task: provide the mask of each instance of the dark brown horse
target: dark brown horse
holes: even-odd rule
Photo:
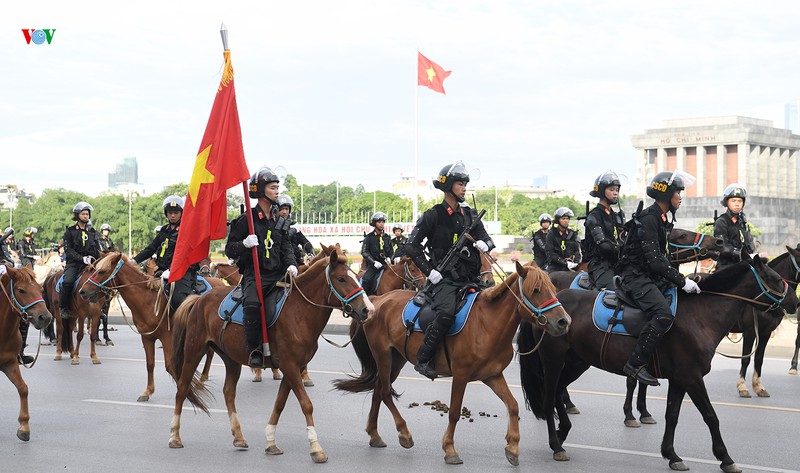
[[[313,405],[302,383],[301,367],[306,366],[316,353],[318,340],[334,308],[342,308],[347,313],[364,321],[373,314],[374,308],[347,264],[347,258],[337,246],[321,247],[326,257],[306,268],[296,278],[278,319],[269,330],[272,364],[282,369],[283,375],[273,409],[266,430],[268,455],[277,455],[283,453],[276,445],[275,432],[290,391],[295,394],[305,417],[311,457],[315,463],[326,462],[327,458],[317,438],[313,417]],[[242,326],[224,322],[218,315],[219,306],[233,288],[224,287],[215,289],[200,297],[190,296],[176,314],[173,330],[174,353],[171,372],[176,379],[177,389],[169,443],[170,448],[183,448],[180,436],[180,421],[184,400],[188,398],[193,405],[208,413],[204,395],[209,392],[199,381],[195,371],[199,362],[210,346],[225,362],[226,372],[223,392],[236,448],[247,448],[248,444],[243,436],[235,405],[236,385],[241,373],[241,365],[246,365],[248,359]]]
[[[703,377],[710,371],[714,350],[736,321],[753,306],[768,308],[773,317],[782,317],[784,310],[795,312],[798,302],[797,297],[780,276],[758,259],[748,259],[699,281],[702,294],[680,294],[673,326],[660,343],[656,355],[647,368],[659,377],[669,379],[665,431],[661,446],[661,454],[669,463],[671,469],[683,471],[689,469],[674,450],[674,436],[683,399],[688,394],[711,432],[714,456],[720,460],[722,470],[729,473],[741,471],[728,454],[719,429],[719,420],[709,399]],[[592,365],[622,376],[622,368],[633,350],[636,338],[620,335],[608,335],[594,326],[592,312],[597,292],[568,289],[559,292],[559,299],[574,319],[567,337],[555,338],[545,335],[537,354],[520,357],[521,379],[526,401],[536,416],[547,420],[550,446],[555,460],[570,460],[563,447],[571,425],[562,403],[555,402],[567,387]],[[536,344],[541,333],[523,325],[518,338],[519,349],[524,352]],[[554,408],[558,414],[559,425],[557,430],[554,419]]]
[[[467,324],[458,334],[447,337],[435,356],[436,370],[442,376],[452,376],[452,383],[448,425],[442,444],[447,464],[463,463],[454,446],[454,432],[460,417],[464,393],[468,382],[479,380],[491,388],[503,402],[509,412],[505,451],[507,460],[514,465],[518,465],[519,441],[518,405],[506,382],[503,371],[514,355],[512,340],[521,320],[532,320],[553,336],[561,336],[570,329],[570,317],[555,297],[555,289],[546,274],[538,268],[524,267],[517,263],[517,271],[496,286],[479,294],[475,301]],[[401,316],[404,307],[415,293],[411,291],[393,291],[385,295],[371,298],[376,307],[375,316],[363,324],[363,330],[359,332],[357,322],[350,323],[354,348],[362,366],[362,371],[356,378],[333,381],[336,389],[356,393],[373,391],[366,430],[370,438],[369,445],[376,448],[386,446],[378,432],[378,416],[382,401],[393,415],[401,446],[408,448],[413,446],[412,436],[393,399],[398,396],[391,386],[407,361],[415,362],[418,349],[423,339],[423,334],[415,332],[409,338]]]
[[[40,331],[52,321],[52,316],[48,311],[43,299],[41,286],[36,282],[34,272],[26,268],[16,270],[9,267],[6,274],[0,276],[0,288],[2,292],[0,299],[0,368],[17,389],[20,403],[20,409],[18,417],[19,426],[17,432],[17,436],[20,440],[28,441],[30,437],[28,398],[28,387],[21,374],[17,357],[22,346],[22,338],[19,331],[20,318],[27,321]]]

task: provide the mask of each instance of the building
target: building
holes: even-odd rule
[[[414,192],[414,175],[410,174],[400,173],[400,180],[392,184],[392,193],[406,199],[413,200]],[[418,197],[425,201],[440,198],[440,192],[434,188],[430,180],[426,179],[417,179],[417,188],[416,190]]]
[[[775,128],[772,121],[738,116],[666,120],[662,128],[647,130],[642,134],[632,136],[631,141],[637,152],[636,191],[644,199],[646,185],[658,171],[681,169],[697,177],[695,185],[688,187],[684,193],[684,201],[679,216],[678,227],[693,229],[702,222],[712,220],[715,210],[724,211],[719,202],[726,185],[737,182],[747,188],[748,196],[745,211],[749,221],[764,232],[759,239],[764,250],[773,255],[780,253],[783,245],[795,246],[800,240],[800,226],[798,222],[799,171],[798,154],[800,147],[800,136],[787,129]]]
[[[116,165],[115,173],[108,173],[108,187],[114,189],[120,186],[120,184],[138,184],[138,168],[137,159],[134,157],[128,157],[123,159],[123,162]]]
[[[791,130],[795,134],[800,134],[800,100],[795,103],[787,103],[785,106],[785,119],[784,128]]]

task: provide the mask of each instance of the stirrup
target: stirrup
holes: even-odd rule
[[[248,366],[255,368],[263,368],[263,362],[264,360],[262,352],[257,349],[250,352],[248,359]]]
[[[623,368],[623,372],[629,376],[640,382],[650,386],[660,386],[659,381],[646,370],[646,365],[642,365],[638,367],[633,366],[630,362],[626,362]]]
[[[433,360],[429,360],[428,362],[420,363],[415,364],[415,370],[419,373],[428,378],[434,380],[439,377],[435,369],[435,364]]]

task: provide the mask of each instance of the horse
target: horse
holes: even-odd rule
[[[798,367],[798,354],[800,351],[800,324],[796,324],[798,325],[797,334],[795,342],[795,348],[791,362],[789,373],[791,375],[798,375],[797,365]]]
[[[137,399],[138,402],[146,402],[154,392],[155,341],[161,341],[167,371],[170,370],[169,360],[172,354],[171,321],[161,278],[154,278],[142,273],[137,265],[120,252],[112,252],[95,262],[88,277],[78,286],[81,299],[94,301],[111,291],[117,290],[126,303],[131,312],[133,324],[141,337],[146,359],[147,379],[147,386]],[[214,278],[206,279],[212,287],[222,286],[223,282]],[[204,370],[206,378],[211,364],[211,353],[209,353]]]
[[[8,267],[5,275],[0,276],[0,285],[3,295],[0,299],[0,348],[0,368],[17,389],[20,402],[20,409],[18,417],[19,426],[16,435],[21,441],[30,441],[30,435],[28,397],[28,387],[21,374],[17,357],[22,346],[22,338],[19,331],[20,318],[30,323],[37,329],[41,330],[52,321],[52,316],[44,303],[41,286],[36,282],[34,272],[28,268],[16,269]]]
[[[37,283],[43,285],[48,275],[64,269],[59,254],[52,250],[48,255],[36,262],[33,267]]]
[[[61,315],[60,300],[63,296],[56,289],[63,272],[54,273],[47,277],[43,286],[43,291],[45,302],[54,319],[54,325],[56,336],[56,353],[53,361],[62,361],[63,352],[67,352],[70,356],[72,365],[80,365],[79,353],[81,343],[84,337],[85,321],[88,321],[88,327],[90,342],[90,358],[93,364],[102,364],[96,353],[96,344],[102,308],[105,301],[104,295],[93,301],[88,301],[78,296],[78,288],[89,279],[89,274],[86,270],[92,266],[86,266],[75,282],[73,294],[69,294],[73,317],[67,321],[66,328]],[[77,327],[77,333],[75,343],[73,343],[72,333]]]
[[[323,248],[324,257],[302,271],[294,280],[279,317],[268,330],[271,352],[271,365],[282,369],[283,376],[266,430],[267,445],[265,454],[278,455],[284,453],[277,446],[275,432],[290,391],[295,394],[305,417],[311,457],[315,463],[327,462],[327,457],[318,440],[314,425],[312,403],[302,383],[301,370],[313,357],[318,347],[318,339],[326,325],[333,309],[341,307],[346,314],[365,320],[372,316],[375,309],[347,263],[347,258],[338,245]],[[177,384],[174,413],[170,427],[169,448],[183,448],[180,433],[180,420],[184,401],[188,398],[192,405],[208,413],[208,408],[205,398],[209,391],[199,380],[195,371],[202,356],[210,346],[222,359],[226,368],[226,373],[223,391],[234,440],[233,445],[238,448],[249,448],[243,435],[235,405],[236,385],[241,373],[241,365],[247,365],[248,353],[245,348],[244,332],[241,325],[229,324],[217,315],[220,305],[233,287],[216,288],[201,297],[189,296],[176,313],[173,329],[173,351],[171,372]],[[337,307],[331,306],[331,300],[342,305]]]
[[[241,280],[242,276],[235,264],[223,263],[213,263],[210,265],[211,269],[211,274],[215,277],[225,280],[229,285],[234,286],[238,285]]]
[[[461,459],[454,446],[454,432],[460,417],[464,393],[468,382],[479,380],[490,387],[506,406],[508,414],[505,454],[508,461],[515,466],[519,464],[519,411],[517,402],[508,387],[503,371],[514,355],[512,340],[521,320],[532,320],[553,336],[561,336],[569,330],[570,317],[555,297],[555,290],[546,273],[535,267],[524,267],[517,262],[516,271],[496,286],[480,293],[474,301],[468,322],[458,334],[447,337],[438,350],[435,359],[437,372],[444,376],[452,376],[452,383],[448,425],[442,443],[446,464],[462,464]],[[413,438],[393,400],[399,396],[391,386],[408,360],[415,363],[417,351],[424,337],[424,333],[414,332],[409,336],[401,316],[405,306],[415,293],[411,291],[394,291],[371,299],[376,306],[375,316],[363,324],[363,330],[359,331],[357,322],[351,322],[350,332],[355,350],[361,364],[362,372],[356,377],[334,381],[335,389],[352,393],[373,392],[366,430],[370,438],[370,447],[386,447],[378,431],[378,415],[382,401],[393,415],[401,446],[408,448],[413,447]]]
[[[721,469],[728,473],[741,471],[729,455],[719,430],[719,420],[710,401],[704,382],[704,375],[710,371],[714,350],[736,321],[753,306],[768,310],[774,317],[781,317],[783,310],[795,311],[798,304],[797,296],[780,276],[758,259],[748,259],[702,279],[699,284],[703,292],[699,294],[680,294],[673,326],[660,343],[655,356],[648,369],[657,376],[669,380],[665,430],[660,451],[672,470],[684,471],[689,469],[674,450],[674,436],[683,399],[687,392],[710,430],[715,457],[721,461]],[[518,337],[518,348],[523,352],[540,341],[539,350],[534,356],[520,356],[521,381],[526,402],[537,418],[547,419],[550,446],[556,461],[567,461],[569,457],[563,447],[571,425],[562,403],[554,402],[568,386],[592,365],[612,373],[622,375],[622,368],[636,344],[636,338],[609,334],[594,327],[592,312],[597,292],[568,289],[559,292],[558,296],[564,307],[574,317],[568,336],[559,338],[542,337],[529,326],[523,326]],[[560,422],[557,430],[554,420],[554,407]]]

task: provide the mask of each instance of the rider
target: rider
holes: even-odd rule
[[[408,238],[403,235],[403,228],[401,224],[393,224],[392,231],[395,237],[391,239],[391,241],[393,252],[393,261],[397,264],[404,254],[403,253],[403,248],[408,242]]]
[[[367,266],[366,272],[363,274],[362,283],[363,287],[367,295],[375,295],[377,291],[377,284],[380,273],[384,266],[390,263],[393,253],[393,249],[391,239],[384,231],[385,222],[387,218],[385,213],[380,211],[373,214],[370,219],[370,224],[374,229],[364,237],[362,244],[361,254]]]
[[[314,255],[314,248],[310,241],[305,236],[297,227],[293,226],[289,228],[288,233],[296,263],[302,264],[306,257]],[[294,206],[293,201],[289,195],[281,193],[278,197],[278,215],[286,220],[291,222],[291,212]]]
[[[24,230],[24,239],[18,244],[20,261],[22,267],[28,267],[32,268],[34,264],[34,260],[39,258],[36,252],[36,245],[35,247],[34,237],[38,231],[35,227],[29,227]]]
[[[725,187],[721,204],[727,211],[714,221],[714,236],[723,239],[723,249],[717,261],[717,269],[734,264],[741,260],[741,253],[751,254],[755,252],[755,246],[743,211],[747,194],[746,188],[737,183]]]
[[[404,250],[422,272],[426,274],[433,287],[431,294],[431,308],[436,314],[435,320],[428,326],[422,343],[417,353],[416,371],[431,379],[437,378],[434,356],[439,343],[455,320],[455,311],[462,288],[471,283],[477,283],[481,265],[480,252],[487,252],[495,246],[481,222],[470,232],[474,240],[473,247],[465,246],[458,254],[453,268],[442,275],[436,268],[462,232],[470,227],[477,214],[464,201],[469,175],[464,163],[459,161],[442,168],[434,182],[434,187],[445,193],[443,201],[429,209],[418,219]],[[424,249],[427,249],[430,260],[425,256]]]
[[[559,207],[554,214],[554,218],[557,224],[555,228],[547,234],[546,243],[546,252],[548,263],[548,272],[574,270],[581,261],[580,244],[577,232],[569,228],[570,219],[575,214],[567,207]]]
[[[179,233],[184,205],[184,199],[177,195],[169,195],[162,203],[163,210],[168,222],[167,224],[162,226],[151,243],[133,258],[140,265],[153,255],[156,255],[155,262],[157,266],[155,276],[159,276],[167,282],[170,273],[169,269],[171,265]],[[192,293],[196,281],[199,264],[195,263],[189,266],[181,279],[175,282],[171,290],[170,299],[170,306],[173,311],[177,309],[184,300]]]
[[[621,184],[618,175],[610,170],[597,177],[590,195],[599,199],[598,205],[588,213],[585,222],[584,259],[588,261],[588,273],[593,287],[598,289],[611,288],[614,274],[614,269],[618,261],[618,257],[621,231],[624,224],[622,216],[613,210],[611,206],[618,203],[618,198]]]
[[[687,184],[694,183],[694,177],[676,171],[657,173],[651,181],[645,193],[656,201],[634,218],[635,225],[629,232],[621,252],[617,271],[621,278],[621,289],[637,302],[640,308],[651,317],[642,330],[633,352],[623,368],[624,373],[648,385],[659,385],[658,380],[649,373],[646,366],[657,348],[658,343],[671,326],[674,318],[663,291],[671,287],[681,287],[686,293],[701,293],[696,281],[685,277],[671,265],[667,255],[669,238],[673,223],[668,221],[667,213],[672,213],[672,222],[682,200],[681,193]]]
[[[11,264],[12,268],[14,265],[14,261],[11,255],[11,251],[16,251],[16,243],[14,239],[14,228],[9,226],[5,229],[3,234],[0,238],[0,258],[5,261]]]
[[[548,213],[544,213],[539,216],[538,221],[541,227],[538,231],[534,232],[532,238],[533,244],[534,261],[538,267],[546,271],[547,269],[546,239],[552,223],[552,218]]]
[[[278,292],[276,283],[287,273],[297,276],[297,265],[288,235],[289,221],[277,215],[277,208],[279,193],[279,178],[269,167],[263,167],[252,175],[249,185],[249,196],[258,200],[253,212],[254,235],[249,232],[246,214],[240,216],[232,222],[225,250],[227,257],[237,260],[236,264],[243,276],[241,281],[243,297],[243,325],[249,366],[259,368],[263,367],[261,315],[251,248],[257,247],[258,262],[266,319],[269,320],[276,309]]]
[[[105,223],[100,226],[100,237],[98,238],[99,250],[101,252],[109,252],[116,251],[114,243],[110,236],[112,229],[110,225]],[[113,346],[114,344],[108,335],[108,313],[110,309],[111,298],[108,297],[101,310],[101,327],[103,332],[104,342],[97,341],[96,343],[101,345],[103,344]]]

